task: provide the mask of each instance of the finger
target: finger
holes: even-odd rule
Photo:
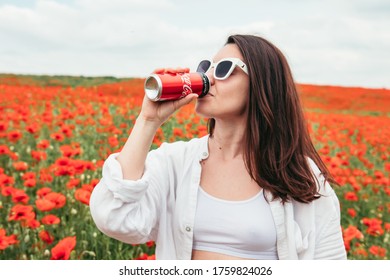
[[[177,75],[179,73],[177,69],[171,68],[166,68],[165,71],[166,74],[175,75]]]
[[[187,96],[176,101],[177,102],[176,107],[179,108],[190,103],[194,100],[198,98],[198,95],[196,94],[191,94],[187,95]]]
[[[153,73],[156,74],[163,74],[165,72],[165,68],[158,68],[154,70]]]
[[[190,69],[188,68],[177,68],[175,69],[178,74],[180,74],[189,73],[190,71]]]

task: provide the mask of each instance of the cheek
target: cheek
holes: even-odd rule
[[[231,103],[232,107],[234,104],[235,106],[241,108],[239,109],[244,109],[246,108],[249,96],[249,88],[248,86],[244,84],[245,85],[240,84],[240,85],[236,87],[232,87],[232,88],[229,94],[229,97],[226,98],[229,103]]]
[[[229,96],[225,95],[224,96],[220,95],[217,98],[217,106],[216,110],[222,114],[226,114],[230,116],[240,116],[244,114],[246,112],[247,108],[247,102],[248,96],[247,92],[243,91],[238,91],[238,90],[234,92],[229,92]]]
[[[243,92],[242,92],[240,97],[236,98],[235,103],[236,104],[232,104],[233,108],[235,108],[236,112],[237,115],[241,115],[245,113],[247,109],[247,93]]]

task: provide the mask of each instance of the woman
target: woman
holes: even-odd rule
[[[334,182],[314,148],[307,131],[298,95],[289,67],[283,54],[271,43],[260,37],[248,35],[237,35],[229,37],[223,48],[217,53],[212,62],[203,60],[197,69],[206,73],[211,83],[209,94],[197,100],[196,112],[209,119],[209,135],[186,142],[165,143],[159,148],[149,152],[156,131],[175,111],[197,98],[195,93],[177,101],[153,102],[144,97],[143,105],[129,138],[120,153],[111,155],[106,161],[103,168],[103,177],[92,193],[90,204],[93,218],[98,228],[107,235],[127,243],[144,243],[150,240],[156,241],[156,259],[346,259],[341,230],[339,202],[328,181]]]

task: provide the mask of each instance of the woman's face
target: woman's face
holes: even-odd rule
[[[216,80],[213,75],[214,68],[208,70],[207,75],[210,81],[210,88],[209,92],[205,97],[197,99],[196,112],[202,116],[207,118],[224,119],[233,119],[246,117],[247,107],[247,101],[249,97],[249,77],[243,70],[236,67],[230,76],[224,80]],[[216,63],[225,58],[238,58],[243,61],[242,55],[236,44],[226,44],[215,56],[212,62]]]

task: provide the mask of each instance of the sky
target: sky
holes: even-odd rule
[[[229,35],[240,33],[262,36],[276,45],[285,55],[290,65],[296,82],[323,85],[354,86],[376,88],[390,88],[390,0],[234,0],[198,0],[194,1],[174,0],[0,0],[0,73],[132,77],[145,77],[158,67],[189,67],[194,71],[200,60],[213,57],[224,44]]]

